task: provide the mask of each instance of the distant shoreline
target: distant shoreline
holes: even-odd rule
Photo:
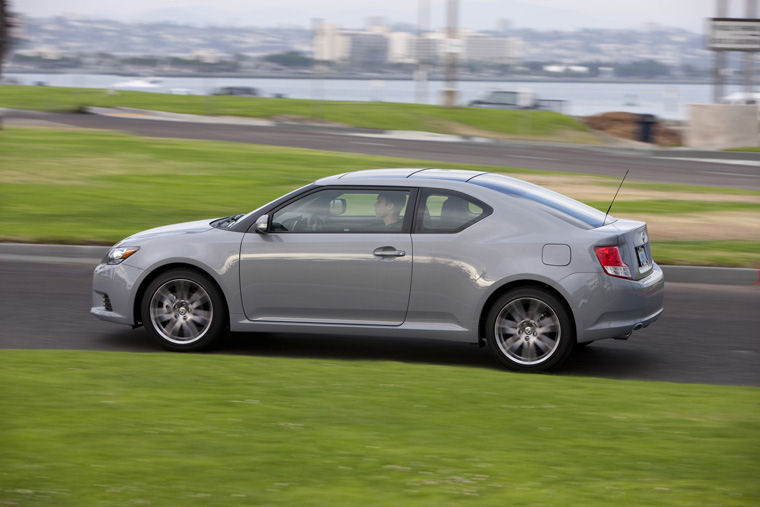
[[[300,73],[283,73],[279,74],[265,73],[210,73],[160,72],[153,74],[148,74],[140,72],[109,71],[101,69],[15,69],[11,67],[5,67],[3,74],[81,74],[112,75],[126,77],[146,76],[162,78],[230,78],[253,79],[295,79],[352,80],[383,81],[414,81],[412,74],[386,74],[379,75],[371,74],[327,74],[316,76],[312,74]],[[517,76],[466,75],[457,77],[459,81],[512,82],[587,83],[646,84],[670,84],[697,85],[712,84],[711,78],[688,79],[684,78],[665,78],[639,79],[619,78],[577,77]],[[445,82],[442,76],[435,75],[428,78],[429,82]],[[724,84],[737,85],[741,84],[741,79],[729,79]]]

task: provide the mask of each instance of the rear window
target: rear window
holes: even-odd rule
[[[546,207],[562,218],[563,214],[567,219],[573,219],[579,221],[588,226],[594,228],[602,226],[605,218],[605,213],[566,196],[533,184],[505,176],[493,174],[487,174],[471,178],[468,182],[494,190],[511,197],[526,199]],[[614,222],[614,218],[607,216],[607,223]]]

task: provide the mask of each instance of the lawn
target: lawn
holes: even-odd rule
[[[756,388],[696,385],[516,374],[495,369],[390,362],[244,356],[63,351],[3,351],[0,375],[0,502],[9,504],[102,505],[152,504],[163,505],[361,505],[524,504],[757,505],[760,500],[760,440],[760,391]]]
[[[112,107],[125,107],[191,114],[247,117],[328,122],[355,127],[388,130],[403,130],[426,131],[450,134],[496,137],[515,137],[589,143],[598,142],[586,126],[569,116],[547,111],[520,111],[482,108],[461,108],[451,109],[430,105],[377,102],[325,101],[246,97],[180,95],[125,91],[115,92],[101,89],[2,85],[0,89],[0,107],[54,111],[77,111],[89,106]]]
[[[652,243],[652,255],[660,264],[681,265],[700,265],[737,266],[756,267],[760,266],[760,241],[740,240],[708,241],[657,241]]]
[[[8,128],[0,132],[0,240],[12,241],[111,244],[139,230],[177,222],[217,217],[250,211],[287,192],[323,176],[360,169],[384,167],[423,167],[462,168],[511,173],[554,189],[605,210],[615,190],[613,178],[525,170],[512,168],[457,164],[238,143],[140,137],[114,132],[76,129]],[[646,215],[657,261],[760,267],[759,227],[754,225],[760,215],[760,192],[673,185],[651,185],[631,182],[624,187],[611,213],[630,218]],[[691,248],[695,241],[710,241],[708,252]],[[667,241],[667,249],[657,247],[659,241]],[[685,227],[678,221],[689,219]]]

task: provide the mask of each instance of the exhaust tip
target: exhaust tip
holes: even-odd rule
[[[632,332],[632,330],[630,330],[621,335],[614,337],[615,340],[626,340],[631,336]]]
[[[643,328],[644,326],[644,324],[642,323],[638,323],[634,325],[633,330],[638,330]]]

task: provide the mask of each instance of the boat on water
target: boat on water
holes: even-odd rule
[[[760,108],[760,93],[736,92],[725,96],[721,98],[721,102],[727,104],[756,104]]]
[[[199,93],[189,88],[167,88],[164,83],[163,79],[152,77],[150,78],[138,78],[115,83],[110,86],[111,90],[120,91],[141,91],[159,93],[167,93],[177,95],[191,95]]]
[[[111,89],[122,90],[149,90],[163,87],[163,80],[159,78],[151,77],[149,78],[137,78],[125,81],[118,82],[111,85]]]
[[[256,88],[245,86],[227,86],[213,89],[210,95],[214,95],[221,96],[223,95],[228,96],[238,96],[255,97],[259,96],[259,92]]]
[[[542,110],[562,113],[566,108],[567,101],[563,100],[545,99],[541,99],[534,97],[532,92],[528,90],[510,91],[495,90],[488,93],[483,97],[470,102],[467,106],[474,107],[509,109]]]

